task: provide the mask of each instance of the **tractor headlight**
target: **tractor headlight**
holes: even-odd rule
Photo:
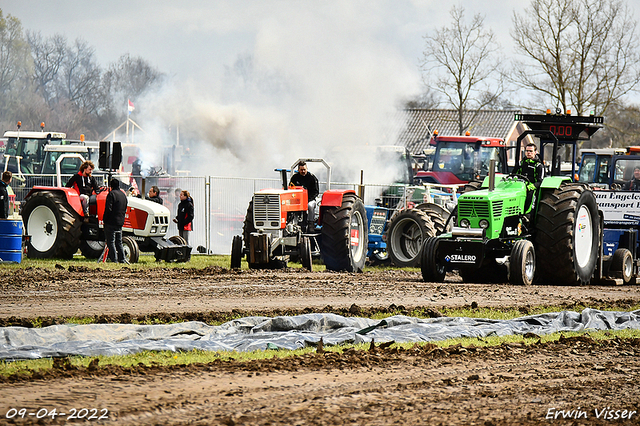
[[[153,233],[157,233],[158,227],[156,226],[152,226],[151,229],[151,231],[149,232]]]
[[[479,221],[479,226],[484,229],[487,229],[489,226],[489,222],[485,219],[483,219]]]
[[[468,219],[464,218],[465,219],[461,219],[460,224],[461,227],[465,228],[469,228],[470,226],[470,221]]]

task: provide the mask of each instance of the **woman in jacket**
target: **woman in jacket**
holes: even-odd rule
[[[179,234],[189,244],[189,234],[192,229],[192,223],[194,216],[194,207],[193,200],[187,190],[182,190],[180,193],[180,202],[178,206],[176,219],[175,217],[173,222],[177,223]]]

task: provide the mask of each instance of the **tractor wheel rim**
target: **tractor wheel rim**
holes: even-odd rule
[[[593,238],[592,219],[590,210],[584,205],[581,205],[577,213],[577,219],[575,225],[575,244],[574,249],[577,263],[582,269],[590,262],[593,245]]]
[[[535,268],[535,259],[533,250],[527,250],[527,252],[525,256],[525,277],[526,277],[528,281],[532,281],[533,279]]]
[[[350,227],[350,248],[353,261],[359,261],[361,258],[364,250],[363,237],[363,233],[364,229],[363,224],[363,219],[359,211],[355,211],[351,218]]]
[[[394,255],[403,261],[407,262],[412,261],[415,257],[419,255],[422,243],[422,232],[418,223],[410,218],[405,218],[398,223],[395,228],[396,230],[391,240]]]
[[[27,233],[31,236],[31,245],[40,252],[45,252],[52,248],[55,243],[58,233],[58,228],[56,216],[50,208],[41,205],[35,208],[31,213],[29,217]]]
[[[623,278],[627,279],[632,276],[633,272],[633,260],[631,255],[627,256],[625,256],[623,266]]]

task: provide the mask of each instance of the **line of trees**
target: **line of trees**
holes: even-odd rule
[[[44,121],[48,129],[66,132],[69,138],[78,138],[81,133],[89,139],[99,139],[125,120],[127,99],[135,99],[162,83],[163,75],[143,59],[125,54],[103,69],[97,62],[94,49],[81,39],[70,42],[59,33],[46,38],[40,32],[24,31],[19,20],[11,15],[4,16],[0,8],[0,130],[15,129],[17,121],[22,121],[23,130],[39,129],[40,122]]]
[[[425,36],[425,49],[421,66],[426,89],[422,106],[430,108],[444,105],[458,111],[458,126],[461,135],[467,130],[477,112],[484,108],[535,110],[551,107],[581,115],[585,114],[606,115],[606,130],[596,133],[595,142],[606,145],[621,146],[640,143],[640,113],[637,105],[627,105],[624,101],[626,95],[637,93],[640,81],[640,36],[632,12],[623,0],[532,0],[522,15],[514,12],[511,35],[518,57],[511,60],[505,58],[492,32],[485,27],[483,15],[474,15],[469,24],[465,18],[464,8],[455,5],[450,11],[451,24],[434,30]],[[513,93],[518,90],[529,95],[522,97],[530,103],[505,100],[504,95]]]

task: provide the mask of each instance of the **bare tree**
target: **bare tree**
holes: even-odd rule
[[[634,90],[640,80],[640,54],[638,47],[637,23],[633,20],[631,11],[623,0],[532,0],[530,7],[525,10],[523,17],[514,12],[512,36],[518,50],[526,59],[515,63],[514,82],[523,87],[546,95],[565,111],[574,108],[579,115],[592,111],[596,114],[604,114],[609,106]]]
[[[103,78],[103,83],[106,93],[108,93],[112,103],[110,107],[124,112],[124,107],[127,99],[136,99],[141,96],[150,89],[162,81],[163,74],[153,67],[145,60],[140,57],[131,57],[128,53],[120,57],[117,62],[110,64]]]
[[[499,47],[491,30],[486,30],[484,26],[484,17],[478,14],[474,15],[469,25],[465,22],[464,7],[453,6],[450,13],[452,19],[450,27],[443,27],[424,37],[426,42],[423,61],[421,65],[426,85],[433,81],[435,87],[458,113],[458,125],[460,134],[464,133],[482,108],[495,102],[503,91],[502,78],[498,60],[494,60],[494,55]]]
[[[36,92],[40,94],[51,108],[54,100],[58,97],[56,91],[56,81],[59,77],[59,72],[67,53],[67,43],[66,38],[61,35],[57,34],[49,38],[43,38],[40,32],[33,32],[27,31],[27,39],[30,46],[34,65],[33,76]]]
[[[29,72],[30,62],[29,47],[24,37],[20,20],[10,15],[5,18],[0,8],[0,124],[5,128],[13,127],[16,121],[23,117],[16,116],[22,95],[29,92]]]

